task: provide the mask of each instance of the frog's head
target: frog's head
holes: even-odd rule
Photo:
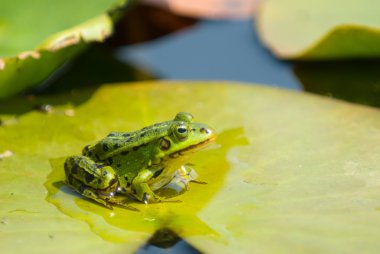
[[[160,140],[160,150],[167,156],[174,158],[192,153],[208,145],[213,142],[216,138],[216,132],[212,128],[205,124],[199,123],[193,123],[191,114],[181,112],[177,114],[175,119],[171,122],[168,135],[164,137]]]

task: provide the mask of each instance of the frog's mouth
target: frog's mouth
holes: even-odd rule
[[[170,154],[169,157],[173,158],[177,158],[179,156],[188,155],[186,154],[192,153],[199,150],[203,148],[210,143],[214,142],[216,138],[216,136],[215,136],[210,137],[210,138],[198,143],[185,148],[185,149],[180,150]]]

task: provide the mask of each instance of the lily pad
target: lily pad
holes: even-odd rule
[[[80,52],[90,42],[105,40],[112,32],[113,22],[109,14],[104,13],[125,1],[107,0],[97,1],[90,3],[83,1],[55,1],[53,5],[50,1],[45,0],[31,1],[21,0],[23,1],[2,1],[0,11],[0,99],[16,94],[28,88],[38,85],[69,59]]]
[[[377,11],[380,7],[380,2],[375,0],[351,1],[338,0],[327,3],[322,1],[314,0],[307,1],[297,0],[268,0],[261,2],[261,6],[258,14],[258,29],[261,37],[264,42],[277,57],[289,59],[328,59],[357,58],[380,57],[380,18]]]
[[[380,150],[380,110],[312,95],[261,86],[230,83],[203,83],[147,82],[105,85],[97,90],[78,90],[74,93],[35,97],[19,103],[24,108],[46,103],[55,104],[54,109],[48,113],[32,110],[11,121],[15,116],[2,114],[3,124],[0,128],[0,170],[0,189],[1,247],[7,253],[51,253],[58,250],[64,253],[132,253],[146,242],[157,230],[167,229],[173,231],[201,252],[210,253],[325,253],[377,253],[379,248],[380,226],[380,154],[375,152]],[[117,208],[112,211],[75,194],[64,185],[62,162],[66,156],[80,153],[82,147],[103,137],[111,131],[126,131],[135,130],[153,123],[173,118],[178,111],[190,111],[198,121],[208,123],[220,133],[215,146],[200,152],[190,161],[206,185],[192,184],[190,190],[178,197],[182,202],[144,205],[139,203],[133,204],[140,212]],[[70,102],[80,101],[82,96],[89,99],[76,106]]]

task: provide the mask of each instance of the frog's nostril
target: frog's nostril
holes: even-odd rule
[[[210,134],[212,133],[212,130],[208,128],[201,128],[200,131],[201,133]]]

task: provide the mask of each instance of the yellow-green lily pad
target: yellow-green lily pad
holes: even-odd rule
[[[29,1],[24,0],[20,1],[2,1],[0,11],[0,99],[13,95],[39,84],[51,75],[56,69],[83,49],[86,44],[95,41],[99,42],[105,40],[112,32],[113,23],[111,17],[106,11],[115,7],[125,1],[105,0],[91,2],[70,0],[66,1],[49,1],[45,0]]]
[[[258,15],[258,28],[261,38],[264,42],[277,57],[288,59],[327,59],[350,58],[371,58],[380,56],[380,16],[377,14],[380,7],[380,2],[375,0],[351,1],[340,0],[328,2],[313,0],[306,1],[298,0],[267,0],[261,2]]]
[[[377,253],[380,247],[380,154],[380,110],[322,97],[255,85],[216,82],[212,83],[147,82],[105,85],[97,90],[79,90],[65,94],[34,97],[0,106],[0,115],[3,124],[0,128],[0,224],[1,232],[0,245],[5,253],[50,253],[58,251],[64,253],[132,253],[145,243],[155,231],[165,228],[173,231],[203,253]],[[80,153],[85,145],[97,141],[111,131],[128,131],[173,118],[178,111],[190,111],[199,122],[204,122],[214,127],[220,135],[215,145],[196,154],[191,161],[199,175],[199,179],[208,182],[203,185],[191,184],[190,190],[178,197],[182,203],[133,204],[140,212],[120,208],[108,209],[75,194],[64,184],[62,162],[66,156]],[[4,114],[6,108],[16,104],[25,111],[25,107],[31,110],[17,117],[16,112]],[[49,113],[33,110],[36,105],[48,103],[55,105]]]

